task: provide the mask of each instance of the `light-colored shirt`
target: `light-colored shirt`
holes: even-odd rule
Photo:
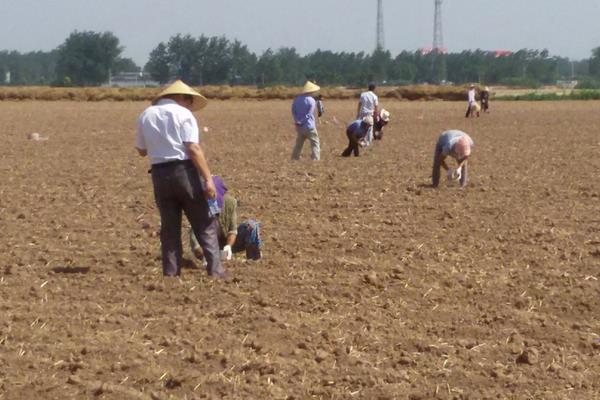
[[[360,108],[357,118],[362,118],[366,116],[373,116],[374,110],[378,105],[378,96],[372,91],[368,91],[361,93],[359,100]]]
[[[160,99],[156,105],[152,105],[142,112],[138,119],[136,139],[136,148],[146,150],[151,164],[157,164],[172,161],[189,159],[184,143],[199,143],[200,136],[196,119],[190,110],[181,106],[171,99]]]
[[[292,107],[292,114],[294,121],[297,126],[303,127],[311,130],[316,128],[315,119],[314,112],[315,114],[316,103],[315,99],[309,94],[304,94],[296,97],[293,102]]]
[[[476,94],[475,89],[470,89],[468,92],[468,100],[469,104],[471,104],[475,102],[475,98]]]
[[[456,158],[456,155],[453,150],[455,145],[461,137],[466,137],[469,141],[471,146],[475,145],[472,139],[467,133],[459,130],[448,130],[441,134],[438,140],[438,146],[441,146],[441,151],[442,155],[447,156],[452,156]]]

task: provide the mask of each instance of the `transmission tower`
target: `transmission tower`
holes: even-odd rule
[[[438,83],[446,80],[446,72],[445,57],[444,55],[446,51],[444,47],[443,41],[442,18],[442,0],[435,0],[434,29],[432,52],[432,79]]]
[[[435,0],[434,30],[433,43],[432,50],[434,51],[443,52],[443,41],[442,18],[442,0]]]
[[[383,11],[383,0],[378,0],[377,15],[377,23],[376,46],[376,50],[383,50],[385,46],[384,45],[384,34]]]

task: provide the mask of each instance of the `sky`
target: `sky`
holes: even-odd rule
[[[239,40],[259,55],[268,48],[295,47],[300,54],[321,50],[356,52],[363,51],[369,53],[374,49],[376,41],[376,16],[377,0],[94,0],[0,0],[0,50],[35,51],[48,51],[60,46],[72,31],[109,31],[116,35],[124,48],[122,56],[133,59],[140,67],[145,64],[152,49],[177,34],[220,36]],[[548,49],[551,54],[577,60],[590,57],[591,49],[600,46],[598,22],[600,15],[600,0],[444,0],[442,9],[444,46],[452,53],[470,49],[495,50]],[[385,47],[394,56],[403,51],[432,46],[433,30],[434,0],[383,0],[384,15]]]

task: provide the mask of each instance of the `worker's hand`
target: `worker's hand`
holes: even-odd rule
[[[232,250],[230,245],[226,245],[221,252],[221,260],[231,260],[232,258]]]
[[[207,199],[212,199],[216,197],[216,188],[213,181],[211,176],[211,178],[205,182],[204,194]]]

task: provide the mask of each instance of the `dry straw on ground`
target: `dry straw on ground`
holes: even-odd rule
[[[54,101],[61,100],[84,101],[131,101],[150,100],[160,92],[160,88],[110,88],[98,87],[76,88],[40,87],[0,87],[0,100],[35,100]],[[205,86],[196,88],[210,99],[255,99],[259,100],[282,99],[291,99],[302,91],[299,87],[278,86],[259,88],[251,86]],[[379,87],[377,92],[381,98],[390,98],[412,100],[464,100],[466,87],[435,86],[429,85],[417,85],[415,86],[389,87]],[[325,99],[348,99],[357,98],[364,88],[339,87],[323,87],[321,93]]]

